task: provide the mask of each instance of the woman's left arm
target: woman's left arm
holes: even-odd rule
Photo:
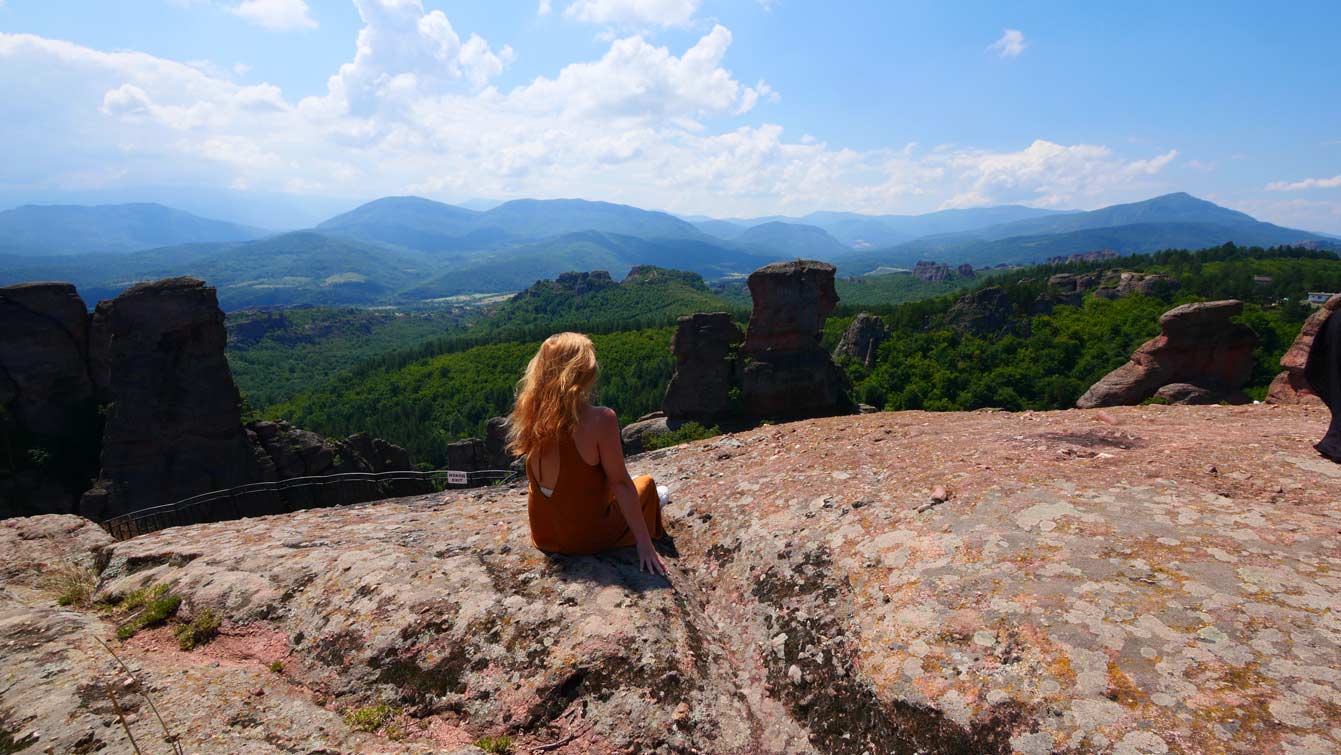
[[[634,537],[642,570],[666,576],[666,569],[654,547],[643,515],[636,488],[626,468],[617,418],[613,410],[601,407],[597,435],[600,461],[616,501]]]

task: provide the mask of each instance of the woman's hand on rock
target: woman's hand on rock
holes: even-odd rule
[[[637,543],[637,550],[642,571],[663,576],[667,576],[667,571],[659,555],[655,549],[650,539]]]

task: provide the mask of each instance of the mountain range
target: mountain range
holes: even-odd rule
[[[1018,206],[949,210],[914,216],[819,212],[804,216],[720,219],[685,217],[623,205],[574,199],[515,200],[478,210],[416,197],[384,197],[325,220],[309,230],[276,234],[152,204],[93,206],[25,206],[0,213],[0,285],[34,279],[69,279],[94,298],[113,294],[139,280],[177,275],[200,276],[219,288],[221,302],[230,309],[259,305],[332,304],[409,304],[469,293],[516,291],[565,271],[605,269],[618,279],[635,266],[647,264],[695,272],[712,281],[743,274],[771,261],[800,257],[836,262],[843,275],[863,275],[881,268],[906,268],[923,259],[979,266],[1026,263],[1104,248],[1125,254],[1167,248],[1202,248],[1228,242],[1265,246],[1303,243],[1341,250],[1341,239],[1319,233],[1283,228],[1181,193],[1085,212],[1063,212]]]
[[[269,234],[265,230],[197,216],[187,212],[149,203],[91,206],[69,205],[26,205],[0,212],[0,254],[43,255],[81,253],[119,253],[170,245],[198,242],[228,242],[254,239]]]

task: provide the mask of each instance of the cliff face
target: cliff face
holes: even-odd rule
[[[0,517],[42,513],[75,513],[98,520],[244,484],[342,472],[380,472],[413,468],[403,449],[360,434],[340,442],[280,423],[262,422],[243,428],[239,397],[225,356],[226,334],[215,291],[196,278],[178,278],[134,285],[114,299],[99,303],[91,317],[74,287],[66,283],[33,283],[0,288]],[[282,495],[258,490],[247,496],[245,506],[193,511],[191,520],[212,520],[247,513],[275,513],[313,504],[307,491],[296,487]],[[369,485],[349,482],[342,498],[325,505],[368,499]],[[425,483],[402,479],[395,490],[421,492],[429,488]]]
[[[0,522],[0,619],[15,640],[5,652],[11,682],[0,693],[0,728],[64,753],[81,740],[114,753],[128,748],[96,683],[123,678],[91,640],[112,630],[95,612],[57,609],[36,565],[81,560],[100,572],[99,596],[112,597],[149,584],[172,584],[186,620],[210,608],[225,619],[220,638],[192,652],[179,651],[168,628],[146,630],[120,647],[189,753],[442,753],[486,735],[510,734],[516,751],[558,742],[556,753],[1121,753],[1331,753],[1341,747],[1341,658],[1336,610],[1341,598],[1341,471],[1308,449],[1327,421],[1317,407],[1146,407],[1043,413],[884,413],[771,426],[637,457],[630,466],[672,485],[670,580],[641,575],[628,551],[590,557],[546,557],[529,546],[523,489],[492,488],[171,530],[113,545],[71,517]],[[376,734],[353,731],[341,715],[379,703],[397,711]]]
[[[94,518],[103,518],[261,480],[261,473],[241,421],[241,402],[224,354],[227,336],[214,289],[195,279],[179,278],[133,286],[112,300],[99,303],[92,316],[90,362],[100,402],[108,406],[101,456],[102,470],[98,487],[108,493],[85,497],[81,513]]]

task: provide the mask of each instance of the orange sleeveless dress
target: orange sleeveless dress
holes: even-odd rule
[[[588,554],[635,545],[634,536],[610,490],[603,466],[587,464],[578,451],[570,435],[559,442],[560,472],[551,497],[545,497],[528,461],[526,468],[529,483],[528,512],[533,545],[542,551],[566,554]],[[654,540],[666,535],[661,517],[659,497],[651,476],[639,476],[633,480],[647,530]]]

